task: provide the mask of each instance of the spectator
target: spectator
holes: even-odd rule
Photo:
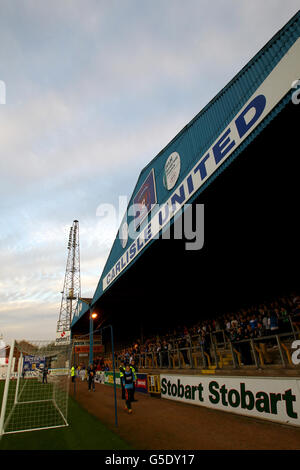
[[[279,333],[278,316],[278,315],[275,309],[273,310],[271,310],[270,317],[270,326],[271,334],[274,334],[272,335]]]
[[[244,359],[244,364],[247,365],[252,365],[253,363],[251,352],[251,345],[250,341],[246,341],[248,342],[242,343]],[[246,339],[250,340],[255,338],[255,332],[250,325],[248,323],[245,331],[244,334],[244,339]]]
[[[270,316],[270,312],[267,310],[265,310],[265,313],[263,319],[263,325],[265,329],[266,335],[267,336],[271,334]]]
[[[236,329],[238,326],[238,322],[237,317],[236,319],[233,315],[232,317],[231,324],[231,328]]]
[[[279,326],[282,333],[287,333],[291,328],[290,321],[287,309],[285,307],[281,306],[280,309],[277,309],[278,313],[279,321]]]
[[[255,331],[255,329],[257,326],[258,321],[256,317],[256,315],[252,315],[251,319],[250,319],[249,323],[253,331],[254,329]]]
[[[205,333],[205,331],[203,328],[199,336],[199,342],[203,349],[203,352],[206,354],[203,354],[205,367],[207,367],[209,364],[207,357],[208,357],[210,362],[211,362],[210,345],[210,335]]]
[[[292,311],[292,319],[293,325],[297,328],[295,329],[300,329],[300,305],[297,305],[295,302],[295,306]]]
[[[257,326],[256,333],[256,337],[261,339],[260,340],[259,343],[258,343],[263,355],[263,356],[265,359],[266,364],[271,364],[272,362],[271,356],[270,355],[267,349],[267,343],[266,345],[267,340],[265,339],[267,335],[264,327],[262,323],[259,322]]]
[[[184,359],[185,365],[188,366],[190,365],[190,362],[188,358],[187,349],[188,346],[186,338],[183,334],[179,339],[178,346],[181,351],[182,354]]]
[[[120,376],[121,388],[121,396],[124,401],[125,399],[125,388],[124,383],[125,365],[123,361],[122,361],[119,367]]]
[[[96,370],[93,364],[90,364],[88,370],[87,369],[88,377],[88,389],[90,392],[92,388],[95,393],[95,378]]]
[[[210,333],[214,332],[218,345],[224,343],[223,334],[234,344],[234,349],[241,353],[244,364],[253,364],[251,353],[250,342],[241,342],[242,338],[249,339],[259,338],[259,343],[267,364],[270,358],[267,349],[268,334],[276,335],[281,331],[291,331],[290,325],[289,314],[295,327],[300,329],[300,297],[295,294],[289,297],[282,297],[275,299],[269,304],[264,303],[241,309],[235,313],[227,313],[223,315],[217,315],[215,318],[202,320],[192,326],[186,325],[182,327],[178,325],[167,333],[161,341],[158,336],[146,339],[145,343],[141,344],[139,340],[135,341],[131,346],[124,350],[122,355],[118,354],[118,359],[132,360],[139,355],[139,359],[141,365],[146,353],[152,353],[157,359],[158,365],[162,367],[171,366],[168,363],[168,351],[178,348],[180,349],[186,365],[190,366],[189,348],[194,345],[193,338],[198,333],[198,340],[207,354],[210,354]],[[215,333],[216,329],[220,329],[219,337]]]
[[[154,352],[155,350],[155,355],[157,362],[158,367],[161,367],[161,345],[160,341],[157,341],[155,347]]]
[[[130,413],[132,413],[131,403],[133,400],[133,391],[136,380],[133,372],[128,363],[125,366],[124,378],[125,398],[126,402],[125,409]]]
[[[240,341],[244,340],[244,335],[242,327],[238,327],[237,330],[232,333],[231,338],[231,342],[232,340],[234,350],[235,350],[240,354],[241,358],[241,365],[244,365],[245,361],[244,351],[245,347],[244,344],[246,343],[240,343]]]
[[[162,367],[168,367],[169,363],[168,357],[168,353],[169,347],[167,342],[166,339],[163,339],[162,345],[161,348]]]
[[[300,307],[300,296],[294,294],[293,297],[292,302],[296,307]]]
[[[270,331],[271,335],[275,335],[279,333],[280,332],[279,327],[278,321],[278,317],[276,312],[274,308],[270,313]],[[272,338],[273,348],[277,347],[277,343],[276,338]]]
[[[138,370],[137,365],[136,366],[134,359],[129,365],[134,375],[135,380],[133,384],[133,388],[132,392],[131,401],[134,402],[139,401],[135,399],[135,392],[137,377]]]
[[[46,365],[45,365],[42,371],[42,381],[43,385],[45,382],[47,385],[47,378],[49,371],[48,373],[48,369]]]

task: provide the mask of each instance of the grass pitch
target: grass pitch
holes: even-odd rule
[[[68,416],[68,420],[69,426],[55,429],[25,432],[3,435],[0,441],[0,450],[130,450],[131,448],[127,443],[101,423],[97,418],[90,414],[85,410],[71,397],[69,397]],[[55,410],[49,409],[54,405],[45,403],[38,406],[30,403],[30,396],[26,394],[26,388],[24,388],[22,409],[22,416],[24,417],[25,407],[35,407],[33,415],[31,409],[31,416],[34,416],[34,427],[39,427],[42,421],[49,413],[53,416]],[[41,393],[51,396],[52,391],[51,383],[46,386],[38,383],[38,387],[43,386]],[[2,404],[2,398],[4,387],[4,381],[0,381],[0,404]],[[17,414],[14,417],[15,423],[18,422],[18,406],[13,412]],[[24,419],[22,419],[22,425],[24,430]],[[57,418],[58,422],[61,418],[58,414]]]

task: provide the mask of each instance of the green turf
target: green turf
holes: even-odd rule
[[[27,380],[21,379],[19,383],[18,394],[18,403],[14,405],[14,399],[16,392],[16,382],[14,379],[10,384],[5,419],[7,420],[7,424],[5,428],[6,432],[18,431],[35,428],[40,428],[54,426],[61,426],[65,424],[63,418],[58,409],[55,405],[53,399],[53,394],[55,390],[52,383],[44,384],[34,379]],[[66,391],[58,389],[55,394],[56,400],[60,402],[61,409],[65,410],[63,414],[66,414]],[[31,403],[34,399],[35,403]]]
[[[95,450],[99,449],[108,450],[128,450],[132,448],[118,436],[101,423],[97,418],[90,414],[85,410],[71,397],[69,397],[68,420],[69,426],[56,429],[38,431],[24,432],[16,434],[4,435],[0,441],[0,450]],[[0,381],[0,404],[2,401],[2,397],[4,386],[4,381]],[[30,404],[25,405],[30,407]]]

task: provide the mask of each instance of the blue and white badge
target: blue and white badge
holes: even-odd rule
[[[173,152],[168,158],[165,164],[164,171],[163,179],[163,183],[167,190],[171,190],[175,185],[178,179],[180,173],[181,163],[179,154],[177,152]]]

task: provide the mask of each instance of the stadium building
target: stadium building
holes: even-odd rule
[[[80,301],[72,323],[72,335],[83,335],[89,332],[90,312],[99,313],[94,327],[113,325],[116,350],[139,339],[143,342],[148,336],[163,334],[180,325],[190,326],[203,319],[212,318],[299,291],[298,275],[299,257],[299,232],[297,226],[300,195],[299,175],[296,169],[299,156],[300,70],[300,12],[298,12],[243,68],[149,163],[141,172],[131,197],[124,217],[92,299]],[[103,341],[106,351],[110,350],[110,330],[104,330]],[[179,238],[180,226],[186,233]]]

